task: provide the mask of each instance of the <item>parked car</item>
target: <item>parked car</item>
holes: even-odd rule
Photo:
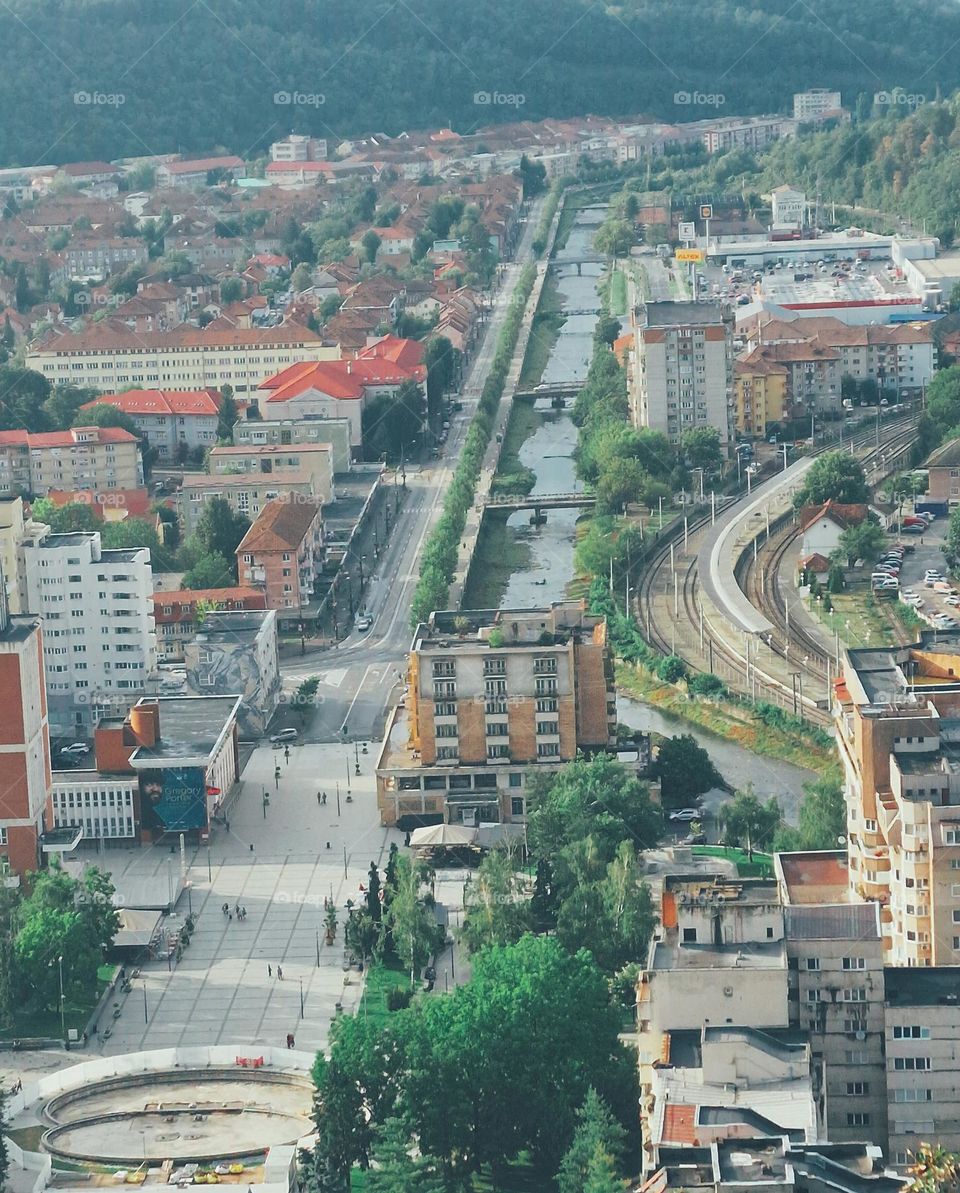
[[[82,742],[75,742],[61,748],[59,752],[62,755],[84,756],[90,753],[90,746]]]
[[[298,739],[299,733],[296,728],[290,727],[281,730],[270,737],[271,744],[282,744],[292,742]]]
[[[367,615],[364,615],[357,618],[356,623],[356,629],[360,632],[367,632],[372,626],[373,622],[371,617]]]
[[[701,814],[699,810],[695,808],[684,808],[669,813],[669,820],[676,822],[688,822],[697,819]]]

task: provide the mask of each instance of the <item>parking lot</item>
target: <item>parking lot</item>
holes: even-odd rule
[[[922,534],[890,535],[891,543],[900,541],[908,548],[904,554],[898,578],[900,587],[898,591],[890,590],[894,599],[898,599],[911,606],[927,627],[944,630],[956,629],[960,622],[960,589],[949,582],[942,550],[949,520],[938,516]],[[928,573],[937,572],[943,580],[928,579]]]
[[[755,288],[759,284],[763,300],[781,304],[799,304],[874,300],[885,295],[907,293],[905,283],[896,282],[887,269],[888,262],[877,260],[858,261],[849,255],[834,260],[823,259],[822,268],[816,261],[804,263],[788,261],[781,265],[729,267],[708,263],[698,268],[703,278],[700,290],[700,298],[721,298],[739,305],[746,305],[756,297]],[[802,275],[803,281],[795,280]]]

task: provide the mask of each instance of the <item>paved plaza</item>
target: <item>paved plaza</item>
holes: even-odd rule
[[[236,1043],[240,1054],[254,1054],[258,1045],[282,1046],[288,1033],[294,1034],[299,1051],[323,1048],[338,999],[346,1012],[357,1008],[363,981],[355,970],[344,988],[343,908],[347,898],[358,900],[371,860],[384,866],[391,838],[402,844],[402,834],[379,826],[376,807],[373,744],[361,760],[361,775],[357,778],[352,744],[292,746],[289,759],[266,744],[255,751],[243,772],[241,791],[227,811],[230,828],[215,827],[210,847],[187,852],[189,891],[182,896],[177,910],[184,914],[191,903],[197,929],[179,964],[169,973],[165,961],[144,967],[115,1022],[107,1015],[100,1025],[112,1027],[111,1037],[88,1045],[88,1056],[177,1046]],[[155,847],[105,854],[98,861],[112,870],[115,885],[122,886],[124,875],[161,874],[180,863],[167,847]],[[339,909],[340,922],[333,947],[323,943],[323,898],[332,898]],[[246,908],[244,920],[224,917],[222,904]],[[327,806],[318,806],[316,791],[326,790]],[[262,797],[265,790],[271,798],[264,817]],[[273,777],[276,764],[282,769],[278,785]]]

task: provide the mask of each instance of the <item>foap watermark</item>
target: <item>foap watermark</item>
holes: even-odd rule
[[[914,93],[907,93],[896,87],[893,91],[881,91],[874,94],[874,104],[878,106],[887,106],[915,108],[924,105],[927,101],[925,95]]]
[[[527,98],[521,93],[507,93],[496,91],[481,90],[474,92],[473,101],[475,105],[486,106],[507,106],[519,108],[525,104]]]
[[[706,93],[698,91],[690,91],[682,90],[674,93],[673,99],[674,105],[691,106],[702,106],[719,108],[725,104],[725,96],[721,93]]]
[[[74,92],[73,99],[74,104],[78,106],[90,106],[119,107],[124,105],[126,101],[125,93],[110,93],[95,91],[79,90]]]
[[[294,90],[281,90],[275,92],[273,96],[274,105],[301,107],[319,107],[325,104],[325,95],[321,93],[305,92]]]
[[[107,308],[116,307],[126,300],[125,296],[99,293],[87,290],[77,290],[73,296],[73,302],[79,308]]]

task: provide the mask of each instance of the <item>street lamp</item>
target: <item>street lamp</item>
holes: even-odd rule
[[[304,1014],[304,1006],[303,983],[303,979],[301,975],[299,980],[300,986],[300,1017],[302,1021]]]
[[[63,984],[63,975],[62,966],[63,958],[60,954],[57,959],[59,980],[59,998],[61,1029],[62,1038],[66,1041],[65,1016],[65,1000]]]
[[[359,756],[359,744],[355,739],[355,773],[358,777],[361,773],[360,769]]]

